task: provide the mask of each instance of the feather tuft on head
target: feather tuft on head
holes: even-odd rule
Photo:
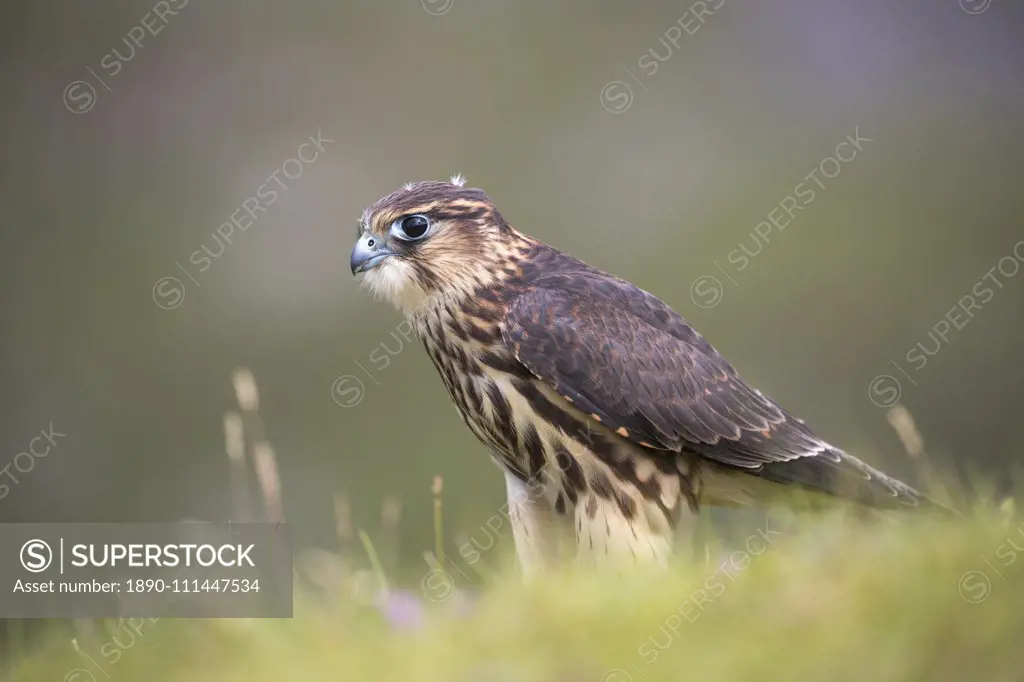
[[[460,173],[456,173],[455,175],[451,176],[450,181],[451,184],[461,188],[466,184],[466,178]]]

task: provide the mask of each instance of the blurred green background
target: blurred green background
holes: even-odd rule
[[[221,419],[235,404],[229,378],[234,367],[250,367],[259,383],[262,415],[279,460],[285,512],[303,542],[329,542],[334,493],[350,494],[358,526],[377,527],[381,497],[394,493],[404,502],[403,553],[413,563],[430,543],[430,481],[441,473],[450,527],[473,531],[503,503],[502,477],[457,416],[423,351],[398,336],[399,314],[356,289],[347,266],[357,218],[362,208],[407,180],[444,179],[458,171],[487,192],[514,226],[660,295],[706,335],[746,377],[843,448],[898,475],[913,475],[901,448],[868,386],[881,374],[895,377],[936,461],[1003,476],[1019,462],[1024,398],[1024,274],[998,276],[1002,287],[917,370],[905,358],[917,343],[936,349],[929,332],[998,262],[1013,270],[1013,247],[1024,238],[1020,161],[1024,154],[1024,12],[1017,2],[984,2],[850,0],[751,2],[730,0],[698,21],[689,2],[428,2],[175,2],[177,13],[154,21],[152,3],[7,3],[3,6],[0,221],[1,467],[50,424],[65,437],[0,499],[0,521],[225,519],[231,514]],[[741,272],[728,262],[731,251],[758,248],[754,228],[854,130],[871,140]],[[226,249],[211,236],[317,130],[332,140],[245,233],[236,229]],[[696,279],[718,279],[717,305],[703,308],[690,293]],[[164,277],[178,277],[185,297],[173,310],[154,288]],[[346,374],[363,382],[357,405],[336,390]],[[205,248],[222,253],[201,273],[190,255]],[[128,60],[131,38],[145,16],[152,27]]]

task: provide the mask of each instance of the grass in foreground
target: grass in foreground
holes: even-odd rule
[[[512,575],[496,578],[466,602],[459,586],[449,598],[437,585],[404,597],[407,614],[387,617],[381,610],[339,598],[335,604],[298,595],[294,620],[163,620],[145,625],[137,637],[122,633],[119,660],[99,654],[103,640],[79,643],[79,652],[66,637],[56,638],[13,672],[13,682],[119,680],[157,682],[279,682],[283,680],[326,680],[446,682],[476,681],[629,682],[695,680],[951,681],[1019,681],[1024,675],[1024,555],[1024,523],[997,512],[980,512],[964,523],[915,518],[903,523],[804,521],[791,528],[752,528],[709,561],[682,562],[665,573],[632,572],[625,578],[566,570],[526,585]]]

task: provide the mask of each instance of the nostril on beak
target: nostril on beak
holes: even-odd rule
[[[372,269],[393,253],[375,237],[365,235],[358,240],[352,251],[350,262],[350,268],[353,275]]]

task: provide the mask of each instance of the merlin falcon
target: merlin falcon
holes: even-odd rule
[[[877,508],[914,508],[928,503],[920,493],[821,440],[802,421],[743,380],[732,366],[676,312],[654,295],[511,228],[483,191],[466,187],[458,175],[450,181],[411,183],[373,203],[361,216],[350,270],[375,296],[387,300],[408,316],[466,425],[485,444],[504,473],[517,556],[528,574],[564,557],[567,542],[581,563],[667,562],[682,514],[698,512],[704,505],[738,507],[789,502],[795,489],[813,498],[839,497]]]

